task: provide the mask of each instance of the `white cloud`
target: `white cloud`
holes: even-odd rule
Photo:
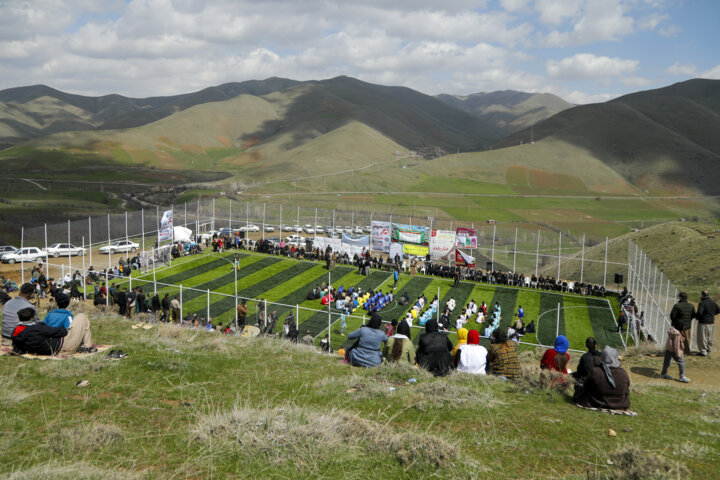
[[[531,0],[500,0],[500,4],[503,9],[509,12],[517,12],[523,10],[528,4]]]
[[[673,65],[666,69],[666,72],[674,75],[678,75],[693,76],[697,75],[698,71],[697,67],[693,64],[681,64],[680,62],[676,61]]]
[[[564,31],[554,30],[547,35],[544,43],[548,46],[560,46],[581,45],[601,41],[615,41],[634,32],[634,21],[633,17],[626,15],[625,8],[619,0],[587,0],[585,4],[581,15],[571,31]]]
[[[713,68],[703,72],[700,76],[702,78],[709,79],[713,79],[720,80],[720,64],[716,65],[718,66],[713,67]]]
[[[639,62],[635,60],[626,60],[618,58],[612,58],[604,56],[598,56],[587,53],[580,53],[569,57],[567,57],[559,61],[549,60],[546,64],[546,69],[549,76],[563,80],[584,79],[599,79],[612,77],[634,72],[638,69]]]
[[[569,102],[578,105],[594,103],[599,103],[608,101],[618,97],[621,94],[611,93],[588,94],[580,91],[574,90],[564,94],[556,93],[556,95],[560,96]]]
[[[678,35],[681,31],[680,27],[677,26],[673,24],[672,24],[665,26],[658,29],[658,33],[665,37],[674,37]]]
[[[546,24],[558,25],[568,18],[572,18],[578,15],[584,3],[584,0],[536,0],[535,9],[539,14],[540,21]]]

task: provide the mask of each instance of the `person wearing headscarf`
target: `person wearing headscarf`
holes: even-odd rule
[[[454,357],[454,363],[458,371],[479,375],[486,375],[487,354],[487,350],[479,344],[479,340],[480,336],[478,331],[473,329],[468,332],[467,337],[467,342],[459,347]]]
[[[491,343],[488,349],[487,363],[491,373],[508,380],[514,380],[520,378],[521,372],[520,365],[517,353],[517,342],[509,341],[506,333],[504,329],[498,327],[491,333]]]
[[[578,363],[576,370],[572,375],[580,385],[584,380],[592,371],[596,363],[596,359],[599,360],[601,354],[597,349],[597,341],[592,337],[587,337],[585,344],[588,351],[582,355]]]
[[[461,328],[457,330],[457,336],[458,340],[456,344],[451,353],[454,359],[460,346],[467,343],[468,335],[469,330],[465,328]]]
[[[410,364],[415,364],[415,348],[410,337],[411,335],[410,328],[407,322],[401,321],[398,325],[395,334],[389,337],[383,351],[383,357],[389,361],[398,362],[406,362]]]
[[[418,364],[436,376],[443,376],[449,374],[453,367],[453,362],[451,354],[453,347],[452,343],[448,338],[446,334],[439,332],[438,322],[434,319],[429,319],[425,326],[426,332],[420,335],[416,358]]]
[[[349,362],[354,366],[373,367],[379,365],[382,361],[382,356],[380,350],[383,342],[387,341],[387,335],[380,329],[382,320],[378,313],[374,313],[367,325],[347,335],[349,340],[358,339],[357,344],[348,351]]]
[[[621,367],[618,353],[616,349],[606,345],[601,354],[599,364],[594,367],[590,375],[586,378],[582,388],[576,389],[573,398],[576,404],[587,407],[603,408],[617,410],[624,410],[629,409],[630,405],[629,393],[630,389],[630,382],[626,371]]]
[[[546,351],[541,360],[540,366],[542,370],[547,370],[560,372],[564,374],[568,373],[566,367],[570,357],[567,351],[569,347],[569,340],[563,335],[559,335],[556,340],[553,348],[546,350]]]

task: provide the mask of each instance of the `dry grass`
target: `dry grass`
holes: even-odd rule
[[[309,473],[321,462],[336,458],[341,454],[344,460],[359,459],[368,450],[379,452],[391,452],[400,464],[424,463],[439,466],[447,466],[459,457],[459,449],[447,440],[429,433],[396,433],[385,425],[364,419],[355,414],[340,410],[327,410],[323,411],[295,406],[286,406],[275,408],[256,408],[236,406],[231,410],[199,415],[191,434],[194,441],[204,445],[208,455],[220,450],[226,452],[237,449],[250,457],[259,457],[264,461],[279,465],[292,465],[301,472]]]
[[[67,457],[74,456],[84,457],[93,451],[102,449],[115,443],[122,440],[123,434],[121,430],[113,424],[93,423],[91,424],[82,424],[77,426],[64,428],[57,432],[50,435],[47,440],[48,446],[54,451],[59,454]]]
[[[130,480],[143,478],[144,476],[138,473],[118,469],[114,470],[99,468],[87,463],[81,462],[73,462],[71,463],[48,463],[31,467],[27,469],[16,469],[9,474],[6,478],[8,480],[46,480],[49,478],[56,480],[95,480],[99,479],[108,480]]]
[[[50,361],[42,362],[38,368],[39,373],[54,378],[74,378],[81,379],[86,375],[100,371],[107,368],[113,368],[119,364],[115,361],[105,358],[106,353],[99,353],[85,357],[75,357],[62,361]]]
[[[599,472],[599,468],[587,474],[587,478],[593,480],[675,480],[688,477],[688,470],[682,465],[668,458],[635,446],[628,446],[610,454],[607,459],[607,467]]]

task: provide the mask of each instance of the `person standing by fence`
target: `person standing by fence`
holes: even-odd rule
[[[686,293],[681,291],[678,295],[679,300],[673,307],[670,314],[671,324],[681,334],[683,341],[683,349],[686,354],[690,354],[690,338],[691,334],[692,320],[696,315],[695,307],[688,302]]]
[[[700,356],[706,356],[711,352],[713,339],[715,315],[720,314],[720,309],[715,301],[711,299],[707,290],[701,292],[701,300],[698,307],[696,316],[698,320],[697,342]]]

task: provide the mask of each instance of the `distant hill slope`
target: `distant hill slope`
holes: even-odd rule
[[[536,143],[551,140],[567,143],[585,149],[637,186],[646,190],[661,193],[700,191],[706,194],[720,194],[717,183],[720,173],[720,80],[695,79],[663,88],[630,94],[605,103],[580,106],[566,110],[534,126],[533,133]],[[507,147],[530,141],[530,129],[525,129],[497,143],[494,147]]]
[[[507,134],[510,134],[548,118],[562,111],[573,107],[574,105],[554,95],[547,93],[529,93],[511,90],[483,93],[478,93],[465,96],[442,94],[435,97],[450,105],[491,123],[502,130]]]
[[[43,85],[13,88],[0,91],[0,142],[16,143],[54,133],[79,130],[129,128],[148,124],[193,106],[205,103],[227,100],[242,94],[263,95],[295,85],[301,82],[280,78],[271,78],[261,81],[249,81],[238,83],[229,83],[204,89],[197,92],[173,96],[137,99],[116,95],[93,97],[65,93]]]

